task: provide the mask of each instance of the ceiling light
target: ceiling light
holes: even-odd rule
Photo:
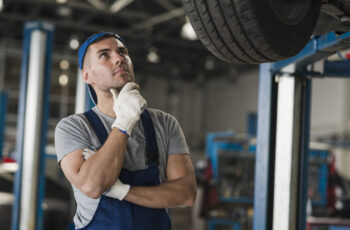
[[[18,168],[18,164],[16,163],[3,163],[1,164],[0,165],[0,173],[16,172]]]
[[[207,70],[211,70],[214,69],[214,61],[210,59],[207,59],[205,63],[205,67]]]
[[[189,21],[187,17],[186,18],[186,22],[183,26],[181,30],[181,34],[180,32],[182,38],[189,40],[198,40],[198,37]]]
[[[68,80],[69,80],[67,75],[65,74],[61,74],[59,77],[59,84],[62,86],[66,86],[68,84]]]
[[[0,11],[2,11],[4,6],[3,4],[3,0],[0,0]]]
[[[63,4],[67,3],[67,0],[56,0],[57,3]]]
[[[79,45],[79,42],[77,38],[72,38],[69,43],[71,49],[75,50],[78,49]]]
[[[147,61],[149,61],[151,63],[158,63],[160,61],[160,57],[159,56],[156,48],[154,47],[150,47],[149,52],[147,56]]]
[[[63,70],[67,70],[69,67],[69,62],[66,60],[62,60],[60,63],[60,68]]]
[[[72,12],[71,8],[70,8],[65,5],[61,5],[63,6],[59,6],[57,9],[58,16],[59,15],[63,17],[67,17],[71,16]]]

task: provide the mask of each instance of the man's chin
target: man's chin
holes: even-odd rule
[[[132,80],[128,81],[126,81],[122,84],[120,84],[117,86],[111,87],[117,89],[119,93],[125,85],[130,82],[132,82]]]

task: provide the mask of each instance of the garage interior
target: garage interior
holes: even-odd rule
[[[266,61],[255,60],[249,63],[240,63],[215,56],[198,38],[192,27],[183,4],[180,0],[0,0],[0,213],[0,228],[4,230],[28,229],[49,230],[74,229],[73,218],[76,208],[71,186],[57,165],[54,143],[54,131],[57,124],[64,117],[89,108],[88,93],[84,92],[83,104],[78,99],[80,77],[76,50],[88,36],[98,31],[114,31],[125,39],[135,70],[136,81],[140,86],[140,92],[147,99],[148,107],[162,110],[171,114],[179,121],[187,141],[196,175],[197,185],[197,199],[193,207],[169,209],[173,230],[223,230],[227,229],[242,230],[297,229],[304,230],[350,230],[350,120],[350,106],[347,100],[350,95],[349,67],[350,51],[350,40],[347,1],[322,1],[321,10],[316,27],[310,40],[302,51],[285,60],[259,64]],[[27,36],[35,27],[45,30],[53,38],[49,68],[49,84],[44,87],[47,92],[47,116],[42,118],[44,151],[37,153],[42,162],[30,168],[37,168],[38,179],[28,182],[38,187],[36,196],[26,203],[32,207],[27,207],[37,220],[34,225],[20,228],[21,217],[19,202],[18,173],[21,169],[24,140],[24,88],[28,96],[33,88],[23,86]]]

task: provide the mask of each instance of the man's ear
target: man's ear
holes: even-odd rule
[[[88,84],[90,84],[91,80],[90,81],[89,75],[87,69],[83,68],[81,71],[81,74],[83,81],[87,83]]]

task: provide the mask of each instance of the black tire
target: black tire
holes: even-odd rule
[[[193,27],[202,43],[215,55],[219,58],[227,62],[250,63],[258,63],[278,61],[295,55],[302,49],[310,38],[315,27],[320,10],[320,0],[182,0],[187,15]]]

